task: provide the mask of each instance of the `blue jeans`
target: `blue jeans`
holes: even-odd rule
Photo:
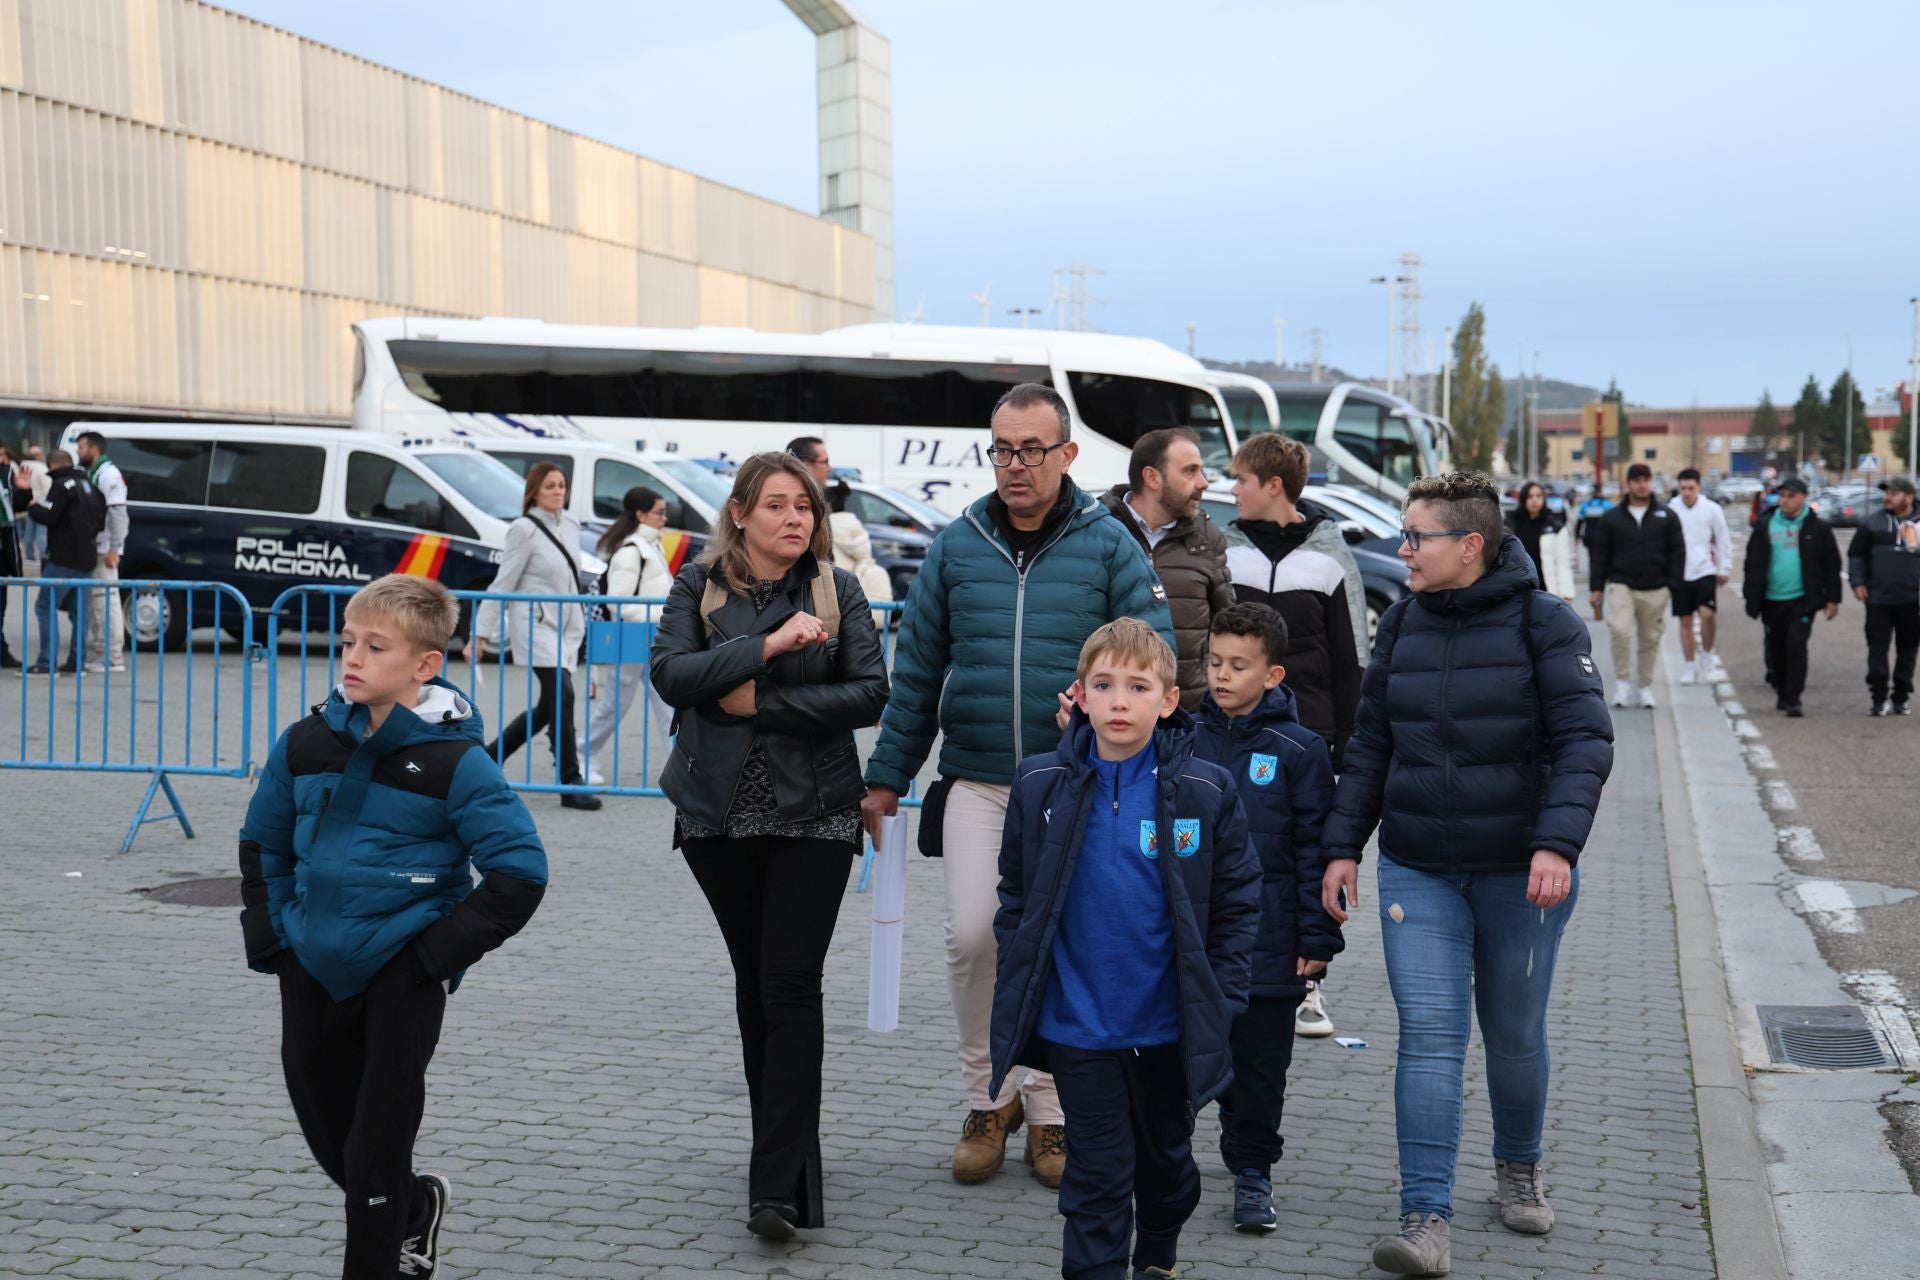
[[[80,589],[44,584],[38,591],[35,609],[39,627],[39,661],[50,667],[56,665],[55,651],[57,647],[58,627],[55,611],[66,612],[73,621],[70,648],[72,662],[77,668],[83,655],[83,633],[87,613]],[[90,572],[75,571],[59,564],[47,563],[42,566],[42,579],[90,579]],[[80,606],[76,612],[76,601]]]
[[[1402,1183],[1400,1213],[1438,1213],[1450,1220],[1464,1106],[1463,1072],[1471,1025],[1469,1001],[1478,1017],[1485,1048],[1496,1158],[1525,1164],[1540,1160],[1550,1061],[1546,1032],[1546,1013],[1559,944],[1578,897],[1578,871],[1567,899],[1546,912],[1526,902],[1527,873],[1434,874],[1411,869],[1383,857],[1379,862],[1378,887],[1386,968],[1400,1023],[1394,1098]]]

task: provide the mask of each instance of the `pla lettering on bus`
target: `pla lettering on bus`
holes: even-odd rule
[[[916,437],[908,437],[902,441],[901,455],[897,464],[903,466],[913,463],[924,466],[958,468],[985,468],[987,464],[982,444],[978,440],[968,442],[963,449],[943,460],[941,456],[942,445],[950,442],[939,439],[928,440]]]
[[[341,546],[325,540],[286,543],[274,538],[258,538],[244,535],[236,538],[234,569],[286,576],[354,581],[371,581],[371,577],[350,560]]]

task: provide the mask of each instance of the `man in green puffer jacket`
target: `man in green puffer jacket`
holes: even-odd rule
[[[1175,642],[1166,593],[1130,531],[1066,476],[1075,454],[1066,402],[1041,384],[1021,384],[1003,395],[991,417],[996,493],[974,503],[936,538],[907,598],[893,669],[893,689],[866,773],[868,794],[862,806],[870,831],[891,814],[926,760],[936,733],[944,735],[938,766],[944,803],[923,812],[923,823],[938,822],[946,885],[949,985],[959,1031],[959,1054],[971,1108],[952,1162],[956,1180],[982,1182],[1001,1169],[1007,1137],[1029,1120],[1028,1157],[1036,1179],[1057,1188],[1066,1155],[1063,1117],[1050,1076],[1028,1072],[1022,1090],[1000,1099],[989,1092],[991,1011],[996,969],[994,933],[1000,850],[1010,790],[1019,761],[1057,746],[1060,700],[1073,684],[1081,645],[1096,628],[1125,615],[1142,618]]]

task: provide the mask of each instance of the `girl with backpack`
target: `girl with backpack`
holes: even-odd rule
[[[865,792],[853,731],[877,723],[889,691],[881,644],[857,578],[833,566],[824,495],[806,465],[788,453],[763,453],[746,460],[705,553],[676,578],[651,651],[650,672],[655,690],[679,712],[680,730],[659,785],[676,808],[674,839],[710,904],[734,966],[737,1013],[753,1119],[747,1227],[774,1241],[823,1224],[819,1130],[824,1032],[821,986],[823,966],[861,830],[859,806]]]

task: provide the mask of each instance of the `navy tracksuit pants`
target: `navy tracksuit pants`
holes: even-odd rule
[[[1175,1268],[1179,1232],[1200,1201],[1200,1183],[1192,1152],[1193,1116],[1179,1044],[1120,1050],[1085,1050],[1049,1043],[1045,1051],[1065,1116],[1068,1135],[1067,1161],[1059,1192],[1059,1208],[1065,1219],[1061,1273],[1067,1280],[1127,1280],[1130,1254],[1133,1267]]]

